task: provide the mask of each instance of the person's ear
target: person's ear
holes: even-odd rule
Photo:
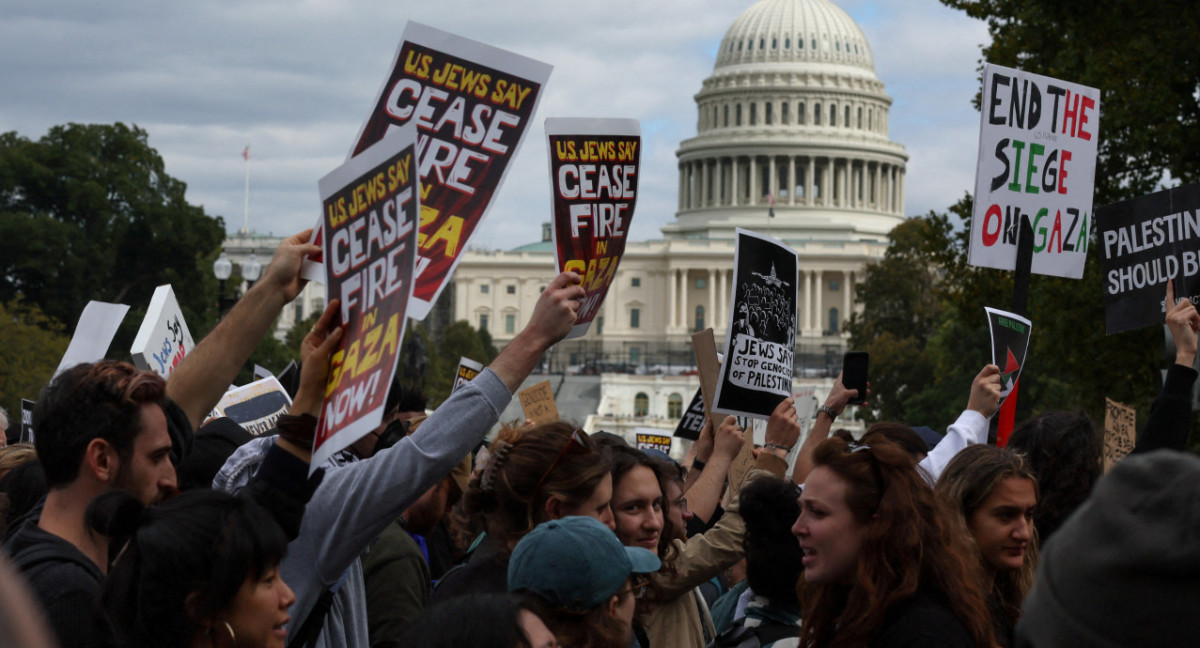
[[[89,442],[86,447],[82,469],[91,473],[96,480],[107,484],[114,480],[120,466],[120,459],[114,447],[106,439],[96,438]]]
[[[618,617],[618,612],[620,601],[620,594],[613,594],[606,603],[606,610],[609,616],[616,618]]]
[[[555,520],[564,517],[562,510],[562,502],[555,497],[552,496],[547,498],[544,507],[547,520]]]

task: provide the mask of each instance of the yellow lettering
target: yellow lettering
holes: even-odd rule
[[[455,256],[460,242],[464,220],[460,217],[450,216],[438,229],[435,233],[424,242],[419,244],[422,250],[430,250],[440,242],[445,242],[445,254],[449,256]],[[425,217],[422,213],[422,227],[425,223]]]

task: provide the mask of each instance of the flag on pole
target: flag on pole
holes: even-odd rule
[[[250,148],[249,144],[247,144],[244,149],[242,153],[244,160],[248,161],[250,156]]]

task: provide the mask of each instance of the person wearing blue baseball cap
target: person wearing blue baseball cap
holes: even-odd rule
[[[572,516],[541,523],[517,544],[508,565],[508,587],[510,592],[523,593],[530,604],[545,620],[564,648],[628,648],[633,641],[633,620],[636,601],[645,591],[648,575],[661,569],[661,562],[653,552],[639,547],[625,547],[607,526],[591,517]]]

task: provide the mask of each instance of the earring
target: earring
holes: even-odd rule
[[[236,636],[234,631],[231,625],[228,621],[223,621],[222,623],[229,633],[231,640],[231,646],[236,646]]]

